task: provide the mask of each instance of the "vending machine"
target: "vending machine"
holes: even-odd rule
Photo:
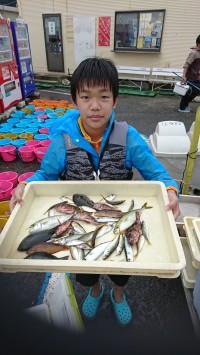
[[[16,22],[11,21],[11,27],[13,36],[15,52],[16,57],[18,66],[20,82],[21,85],[22,95],[24,99],[36,91],[36,87],[34,79],[34,73],[33,69],[31,53],[29,37],[28,28],[27,24],[25,23],[23,19],[19,18],[20,19],[16,19]]]
[[[21,91],[18,71],[16,59],[15,55],[11,29],[10,25],[7,19],[0,18],[0,111],[1,113],[5,111],[19,102],[22,101],[22,95]]]

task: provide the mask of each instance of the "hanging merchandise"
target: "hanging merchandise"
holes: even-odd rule
[[[22,97],[18,72],[16,59],[15,57],[14,48],[11,30],[9,22],[7,19],[0,18],[0,112],[3,112],[16,104],[21,101],[22,101]]]
[[[28,26],[27,25],[22,18],[18,17],[15,22],[11,21],[11,27],[13,36],[15,53],[17,61],[19,71],[19,75],[22,93],[24,99],[36,91],[32,61],[30,45],[28,30]]]

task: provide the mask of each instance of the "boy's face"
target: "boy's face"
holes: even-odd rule
[[[76,104],[74,103],[75,107],[79,110],[85,130],[92,137],[93,134],[98,134],[102,135],[107,125],[113,109],[116,107],[118,98],[114,104],[113,99],[113,94],[109,87],[100,86],[90,87],[89,88],[86,84],[83,89],[78,93],[77,91],[76,100]]]

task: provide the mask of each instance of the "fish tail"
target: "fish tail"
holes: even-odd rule
[[[147,209],[154,208],[152,206],[148,206],[148,203],[147,202],[143,204],[145,205],[142,206],[142,209]]]

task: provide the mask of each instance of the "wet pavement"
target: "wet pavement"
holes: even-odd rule
[[[163,279],[155,277],[141,276],[131,276],[125,288],[125,293],[129,304],[133,313],[133,321],[129,326],[127,331],[134,336],[147,337],[152,335],[161,339],[163,335],[170,340],[173,339],[179,344],[183,354],[188,354],[188,349],[193,350],[197,341],[194,329],[180,276],[174,279]],[[125,120],[136,127],[139,132],[148,136],[154,132],[158,122],[168,120],[184,122],[187,132],[195,119],[196,109],[199,104],[194,102],[191,103],[192,113],[178,113],[179,97],[164,95],[158,95],[154,97],[149,97],[129,95],[120,95],[118,106],[116,110],[116,119],[121,120]],[[23,273],[0,273],[0,288],[7,292],[13,298],[13,302],[21,309],[35,305],[37,302],[38,295],[44,280],[45,273]],[[105,295],[100,307],[97,317],[94,322],[89,322],[83,319],[85,330],[91,333],[103,329],[106,324],[110,326],[113,331],[119,329],[114,317],[109,297],[109,293],[113,285],[108,276],[102,275],[101,280],[105,287]],[[25,163],[18,157],[16,161],[7,163],[2,160],[0,162],[0,171],[7,171],[12,170],[16,171],[19,175],[25,172],[33,171],[40,167],[36,160],[32,163]],[[69,92],[60,89],[52,90],[40,90],[40,98],[56,99],[66,99],[70,100]],[[80,309],[83,301],[87,294],[88,290],[84,287],[76,283],[74,274],[71,277],[77,301]],[[125,331],[123,328],[120,333],[123,335]],[[134,351],[134,343],[131,345]],[[132,342],[131,335],[129,341]],[[171,354],[175,354],[172,349]]]

